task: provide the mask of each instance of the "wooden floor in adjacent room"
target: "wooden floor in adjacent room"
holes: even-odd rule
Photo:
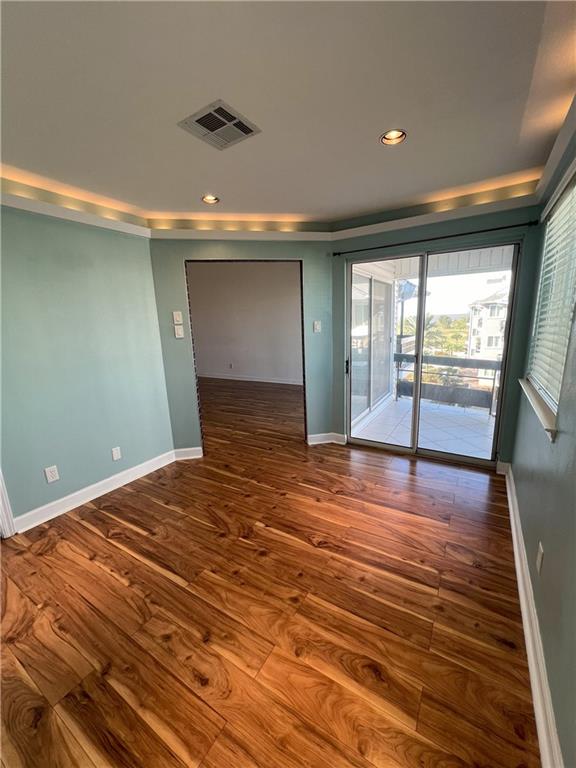
[[[307,447],[303,438],[302,392],[300,387],[203,380],[201,386],[205,458],[171,465],[2,544],[3,572],[2,760],[4,768],[200,766],[204,768],[338,768],[474,766],[533,768],[539,759],[519,604],[504,479],[488,472],[360,448],[331,445]]]

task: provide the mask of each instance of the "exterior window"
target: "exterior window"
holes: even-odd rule
[[[493,347],[494,345],[494,338],[496,338],[492,336],[488,336],[487,341],[487,346],[489,347]]]
[[[576,288],[576,184],[573,180],[554,207],[546,223],[545,236],[536,307],[530,345],[527,377],[553,412],[557,411],[574,313]]]
[[[481,339],[479,338],[477,338],[475,344],[475,346],[476,352],[480,352],[481,348]]]
[[[478,328],[481,328],[483,324],[483,322],[482,318],[479,318],[478,323]]]

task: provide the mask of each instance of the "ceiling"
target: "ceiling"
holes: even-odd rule
[[[3,2],[2,151],[5,164],[151,212],[209,213],[199,198],[208,191],[222,198],[217,213],[327,221],[424,202],[464,190],[538,178],[576,91],[576,5],[572,3],[508,2],[106,2]],[[216,99],[223,99],[259,126],[263,132],[221,152],[178,128],[179,121]],[[403,145],[385,148],[378,141],[383,130],[404,127],[409,137]]]

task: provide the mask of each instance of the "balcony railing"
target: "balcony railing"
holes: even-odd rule
[[[431,355],[424,355],[422,359],[422,382],[421,395],[423,399],[465,407],[474,407],[485,408],[494,414],[498,393],[498,387],[502,361],[476,358],[467,358]],[[412,397],[414,388],[413,376],[415,358],[413,354],[403,353],[395,353],[394,358],[396,373],[395,397]],[[481,382],[486,382],[486,386],[477,386]],[[480,371],[492,373],[480,375]]]

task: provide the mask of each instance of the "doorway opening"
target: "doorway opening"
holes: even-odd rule
[[[448,456],[476,462],[493,462],[496,457],[502,386],[505,372],[508,334],[516,257],[514,244],[497,247],[391,258],[349,264],[349,433],[351,440],[371,443],[418,454]]]
[[[232,442],[256,443],[263,437],[280,441],[306,441],[305,379],[303,329],[302,265],[300,261],[260,260],[188,260],[185,265],[203,444],[205,452]]]

